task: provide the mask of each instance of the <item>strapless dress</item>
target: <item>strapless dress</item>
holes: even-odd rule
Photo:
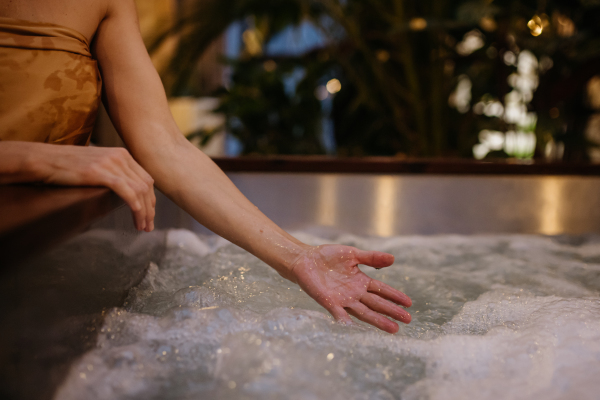
[[[50,143],[84,145],[88,144],[97,114],[101,95],[102,83],[96,60],[92,58],[89,44],[85,36],[73,29],[53,24],[32,22],[0,17],[0,140],[32,141]]]

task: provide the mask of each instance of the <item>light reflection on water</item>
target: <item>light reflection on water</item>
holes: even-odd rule
[[[547,237],[514,235],[365,238],[341,234],[336,242],[390,252],[396,256],[396,265],[379,271],[365,269],[369,274],[406,292],[413,300],[413,322],[391,336],[359,323],[352,327],[338,325],[308,296],[250,255],[222,240],[201,240],[188,231],[170,231],[166,258],[157,265],[152,265],[144,281],[130,293],[125,309],[114,309],[109,313],[96,347],[74,365],[56,399],[288,399],[406,399],[523,398],[595,398],[600,389],[597,377],[600,369],[600,237]],[[312,244],[321,244],[323,239],[300,232],[295,236]]]

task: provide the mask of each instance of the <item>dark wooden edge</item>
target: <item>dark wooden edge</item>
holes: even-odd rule
[[[40,253],[80,232],[97,219],[124,204],[122,200],[110,190],[105,188],[73,188],[41,187],[22,185],[3,186],[0,191],[0,264],[3,268],[18,263],[32,256]]]
[[[220,157],[213,158],[216,164],[226,172],[275,172],[308,173],[358,173],[381,174],[414,174],[491,175],[577,175],[600,176],[600,164],[572,163],[552,163],[525,161],[502,160],[490,162],[455,159],[399,159],[391,157],[339,158],[320,156],[292,156],[258,157],[247,156],[234,158]]]

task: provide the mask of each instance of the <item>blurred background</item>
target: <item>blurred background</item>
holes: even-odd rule
[[[510,158],[555,161],[600,161],[600,0],[475,0],[465,1],[421,0],[136,0],[144,40],[166,89],[175,119],[186,136],[210,155],[327,154],[337,156],[452,157],[483,159]],[[101,117],[99,125],[108,124]]]

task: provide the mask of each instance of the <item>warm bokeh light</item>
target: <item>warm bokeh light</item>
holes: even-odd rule
[[[485,45],[485,38],[479,30],[475,29],[468,32],[464,35],[463,40],[456,45],[456,49],[459,55],[463,56],[467,56],[481,48]]]
[[[390,57],[390,53],[388,51],[384,50],[378,50],[376,53],[376,55],[377,59],[381,62],[386,62],[388,61]]]
[[[262,38],[260,32],[255,29],[249,29],[244,31],[242,35],[242,39],[244,43],[246,49],[249,54],[254,56],[262,53]]]
[[[496,30],[497,28],[497,24],[495,20],[491,17],[487,16],[482,18],[479,22],[479,26],[480,24],[481,28],[488,32],[492,32]]]
[[[326,85],[326,88],[329,93],[334,94],[340,91],[342,86],[339,80],[334,78],[334,79],[329,80]]]
[[[527,25],[530,30],[530,33],[534,36],[538,36],[542,34],[543,30],[549,26],[549,20],[547,14],[543,14],[539,15],[534,15],[530,21],[528,21]]]
[[[427,26],[427,22],[424,18],[419,17],[415,18],[414,18],[409,21],[409,26],[411,30],[415,31],[419,31],[424,30]]]
[[[268,60],[263,63],[263,68],[268,72],[273,72],[277,67],[277,65],[275,61],[271,60]]]
[[[541,20],[539,16],[535,15],[532,19],[528,21],[527,25],[530,30],[530,33],[534,36],[540,36],[543,31],[542,21]]]
[[[557,12],[555,12],[552,17],[555,28],[558,35],[564,37],[568,37],[572,36],[575,32],[575,26],[573,21],[568,17]]]
[[[588,102],[591,108],[598,110],[600,110],[600,75],[596,75],[589,80],[587,86]]]

